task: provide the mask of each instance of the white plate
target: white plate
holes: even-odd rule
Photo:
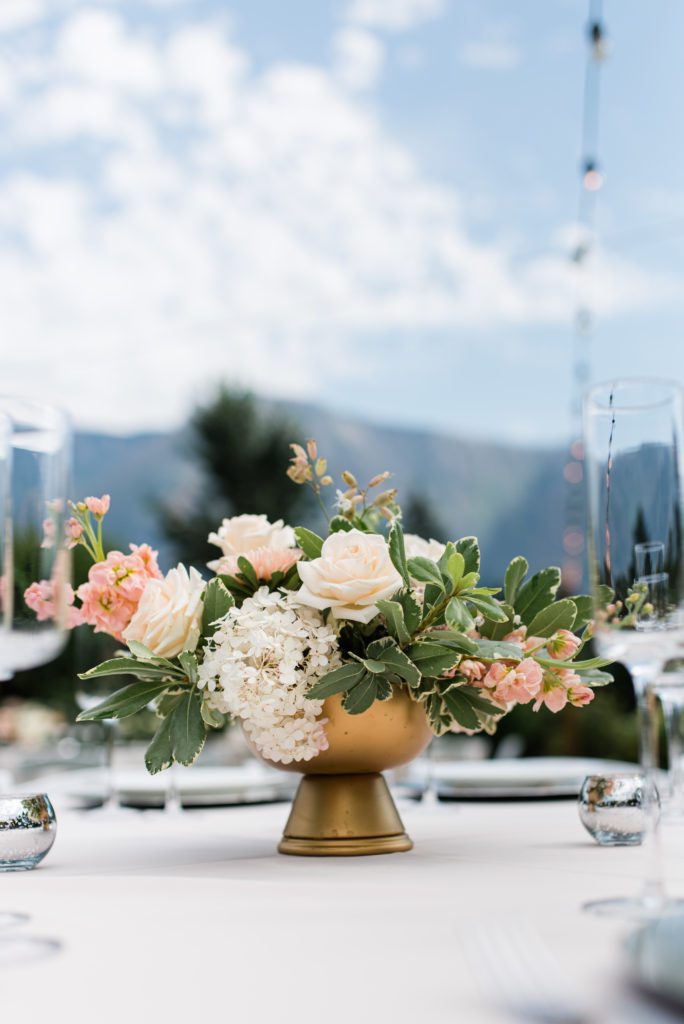
[[[538,758],[500,759],[454,762],[436,762],[434,766],[434,784],[439,797],[450,799],[543,798],[577,796],[586,776],[592,774],[605,774],[639,770],[637,765],[623,762],[590,758],[540,757]]]
[[[178,788],[183,806],[194,807],[270,802],[291,799],[300,778],[296,775],[277,771],[255,762],[237,767],[201,767],[177,770],[174,782]],[[115,773],[114,787],[121,804],[142,808],[163,807],[171,781],[167,771],[151,777],[144,769],[136,770],[122,770]],[[103,799],[105,782],[102,770],[87,769],[64,773],[42,781],[51,794],[60,794],[82,804],[96,804]]]

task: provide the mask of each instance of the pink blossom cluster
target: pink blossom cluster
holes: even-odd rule
[[[567,667],[543,668],[531,655],[518,662],[503,660],[494,662],[489,666],[477,660],[466,659],[461,662],[457,670],[472,685],[487,690],[491,700],[505,709],[512,704],[527,704],[534,701],[533,711],[537,711],[544,705],[555,714],[569,703],[578,707],[585,706],[594,699],[594,692],[591,687],[583,684],[578,673]],[[530,655],[544,648],[548,656],[554,660],[563,661],[571,658],[578,652],[581,641],[567,629],[559,630],[552,638],[526,637],[527,629],[523,624],[503,639],[520,647],[522,653]]]
[[[84,622],[93,625],[95,632],[106,632],[120,641],[137,608],[148,580],[152,578],[160,579],[162,575],[157,565],[157,553],[146,544],[140,545],[130,544],[131,555],[117,551],[110,551],[104,560],[96,563],[89,568],[88,581],[78,588],[77,595],[82,603],[81,610]]]
[[[27,605],[36,615],[38,621],[45,621],[55,619],[58,615],[58,610],[56,606],[54,595],[54,586],[52,580],[44,580],[30,584],[24,594],[24,598]],[[85,622],[80,608],[74,606],[75,595],[72,587],[67,582],[64,589],[66,605],[66,628],[71,629]]]

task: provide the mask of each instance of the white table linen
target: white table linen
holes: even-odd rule
[[[416,845],[412,853],[379,857],[322,859],[279,856],[274,850],[289,809],[284,805],[180,812],[59,813],[59,834],[53,851],[37,871],[0,875],[0,908],[27,911],[34,917],[26,933],[63,939],[64,952],[46,961],[0,971],[0,1011],[3,1024],[39,1021],[114,1024],[238,1021],[242,1024],[281,1024],[395,1022],[399,1024],[502,1024],[513,1019],[494,1004],[482,971],[475,970],[468,932],[484,919],[514,927],[522,921],[538,932],[595,1004],[597,1024],[652,1024],[678,1019],[634,997],[625,982],[621,938],[630,928],[622,922],[591,917],[579,910],[583,900],[635,892],[643,854],[636,848],[599,848],[582,830],[574,801],[530,803],[403,805],[401,813]],[[684,827],[666,829],[669,880],[673,891],[684,895]]]

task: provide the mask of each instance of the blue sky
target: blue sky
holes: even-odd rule
[[[562,441],[570,429],[572,321],[576,282],[568,254],[575,235],[586,4],[485,0],[192,0],[81,3],[77,0],[4,0],[0,6],[0,328],[5,390],[37,393],[65,404],[79,424],[119,432],[176,426],[218,380],[235,381],[269,394],[311,400],[357,416],[527,444]],[[681,324],[684,311],[684,149],[678,128],[684,76],[679,54],[684,8],[673,0],[648,5],[625,0],[604,5],[611,50],[602,72],[600,159],[608,176],[598,200],[598,250],[592,292],[597,315],[590,370],[595,380],[617,373],[684,376]]]

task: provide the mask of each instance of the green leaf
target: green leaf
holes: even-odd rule
[[[410,578],[405,551],[405,545],[403,531],[399,521],[395,520],[390,529],[388,542],[391,561],[401,576],[406,586],[410,587]]]
[[[514,605],[516,613],[520,615],[522,622],[527,625],[533,620],[537,613],[553,602],[561,580],[560,570],[556,567],[549,567],[534,575],[528,582],[523,585],[519,591]]]
[[[594,603],[592,598],[587,595],[576,595],[570,598],[575,605],[576,609],[576,616],[573,629],[578,632],[594,618]]]
[[[79,679],[89,679],[117,675],[134,675],[146,680],[180,678],[181,674],[177,668],[168,668],[163,665],[159,666],[134,659],[136,658],[117,657],[106,661],[79,675]]]
[[[202,626],[202,635],[206,638],[213,636],[216,631],[218,621],[222,619],[235,603],[233,596],[219,577],[213,579],[208,583],[203,595]]]
[[[139,682],[131,684],[117,691],[95,706],[81,712],[77,717],[77,721],[99,721],[112,718],[119,719],[131,716],[143,708],[167,689],[170,685],[168,681],[162,682]]]
[[[194,691],[187,693],[168,717],[171,719],[171,738],[173,753],[173,758],[176,763],[186,766],[192,765],[198,758],[202,750],[206,739],[207,729],[201,714],[199,693]]]
[[[320,557],[323,543],[323,539],[312,531],[304,527],[296,527],[294,531],[298,546],[300,547],[307,559],[312,560],[316,559]]]
[[[220,728],[225,722],[225,715],[224,715],[216,709],[209,706],[207,702],[203,700],[200,707],[202,718],[206,725],[212,728]]]
[[[447,565],[447,571],[454,585],[457,585],[463,578],[465,570],[465,560],[464,555],[457,551],[452,554],[448,560]]]
[[[463,555],[465,562],[465,573],[469,574],[472,573],[478,574],[480,570],[480,551],[477,537],[469,536],[460,539],[454,543],[457,551]]]
[[[154,654],[147,646],[135,640],[128,640],[127,645],[129,649],[134,656],[136,658],[144,660],[154,660],[156,656]]]
[[[575,620],[577,608],[574,602],[570,599],[563,599],[552,604],[543,609],[533,618],[528,627],[528,636],[534,636],[550,638],[560,629],[572,630]]]
[[[353,523],[343,516],[337,515],[332,517],[329,523],[329,533],[344,532],[349,532],[354,528]]]
[[[495,705],[483,697],[482,690],[467,685],[459,686],[459,692],[465,696],[469,701],[474,709],[484,715],[491,716],[500,716],[505,713],[502,708]]]
[[[614,681],[613,676],[609,673],[603,672],[594,668],[586,670],[579,670],[578,673],[583,683],[589,685],[593,688],[608,685]]]
[[[445,616],[446,623],[458,630],[467,631],[475,629],[475,620],[468,609],[464,601],[460,598],[454,596],[446,607]]]
[[[408,570],[412,578],[418,581],[432,584],[443,592],[445,588],[441,572],[435,562],[421,556],[419,556],[408,560]]]
[[[377,683],[373,676],[364,674],[362,680],[358,683],[347,693],[342,702],[344,709],[350,714],[360,714],[367,710],[373,703],[376,698],[378,690]]]
[[[505,641],[481,639],[474,641],[476,648],[476,657],[487,661],[504,660],[511,660],[516,662],[520,661],[525,657],[519,646]]]
[[[393,600],[380,600],[376,603],[380,611],[385,617],[388,631],[392,637],[399,641],[399,643],[405,644],[410,641],[410,634],[406,626],[404,619],[404,613],[401,604]]]
[[[376,676],[375,679],[377,689],[375,700],[384,701],[391,699],[394,692],[393,687],[390,681],[382,677]]]
[[[465,695],[461,693],[459,687],[454,687],[441,694],[443,703],[450,714],[459,724],[468,729],[475,730],[480,728],[480,721],[476,712],[470,702]]]
[[[374,674],[383,674],[386,670],[386,666],[383,661],[376,660],[372,658],[367,658],[362,660],[362,663],[367,672]]]
[[[367,654],[381,662],[394,673],[410,685],[415,687],[420,683],[421,673],[407,655],[397,647],[395,643],[387,638],[382,638],[368,646]]]
[[[310,699],[323,700],[330,696],[347,690],[355,686],[365,674],[363,666],[355,662],[345,664],[321,677],[305,695]]]
[[[252,589],[254,592],[259,588],[259,582],[255,570],[251,563],[246,556],[238,556],[238,566],[240,573],[244,578]]]
[[[196,685],[198,677],[198,664],[196,655],[193,653],[188,651],[184,651],[177,657],[183,669],[186,673],[190,682],[193,686]]]
[[[506,602],[514,606],[521,585],[528,571],[529,567],[527,560],[522,556],[516,556],[510,563],[505,574],[505,580],[504,593]]]
[[[425,634],[420,638],[420,642],[435,643],[455,649],[462,653],[473,654],[477,651],[477,642],[458,630],[450,628],[441,628]]]
[[[418,629],[422,619],[422,609],[412,590],[404,590],[393,596],[393,601],[400,604],[403,610],[405,625],[411,635]]]
[[[417,642],[409,647],[406,652],[423,677],[438,677],[453,667],[458,662],[460,655],[457,651],[438,643]]]
[[[172,717],[169,715],[161,721],[145,754],[145,766],[152,776],[169,767],[173,761],[173,756],[171,734]]]
[[[493,598],[489,596],[474,596],[472,591],[464,595],[464,599],[473,606],[488,620],[501,623],[508,622],[508,614],[500,604]]]
[[[492,640],[501,640],[515,628],[513,621],[515,613],[513,607],[504,602],[499,605],[506,613],[507,617],[506,621],[499,622],[495,623],[491,622],[487,622],[480,627],[480,631],[485,638]]]

